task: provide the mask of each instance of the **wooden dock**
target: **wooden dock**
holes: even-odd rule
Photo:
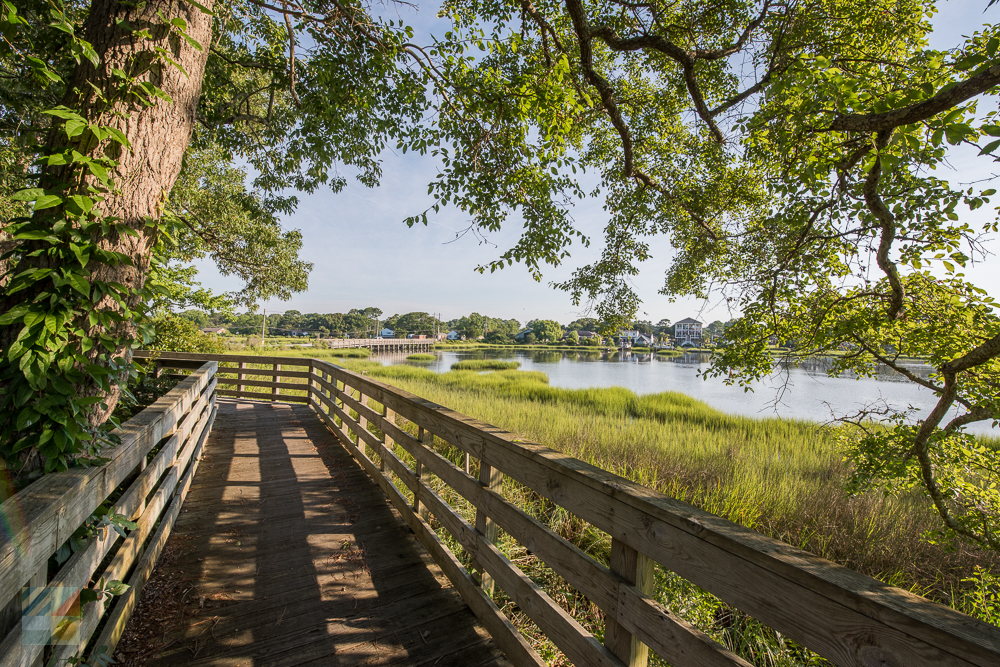
[[[508,665],[492,639],[389,504],[382,492],[308,406],[220,399],[218,415],[196,478],[172,533],[170,545],[181,553],[158,573],[182,582],[185,603],[180,618],[159,637],[160,646],[145,646],[147,665],[428,665],[445,666]]]

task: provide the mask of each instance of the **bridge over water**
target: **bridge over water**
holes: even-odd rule
[[[2,503],[9,530],[0,536],[0,599],[9,601],[0,648],[0,665],[32,665],[106,647],[130,664],[184,665],[546,665],[536,643],[520,633],[511,620],[525,616],[575,666],[643,667],[652,651],[674,667],[749,664],[655,600],[657,568],[672,571],[839,666],[1000,665],[1000,629],[789,546],[567,456],[369,378],[319,360],[164,353],[158,365],[189,373],[173,391],[125,425],[106,465],[47,475]],[[610,561],[599,562],[509,501],[505,490],[519,484],[610,535]],[[502,530],[603,611],[602,627],[585,626],[565,600],[555,600],[496,547]],[[78,591],[87,581],[125,580],[133,587],[109,604],[91,603],[44,638],[32,616],[58,590]],[[105,502],[137,523],[124,537],[112,530],[99,531],[57,569],[48,560],[100,504]],[[151,573],[156,581],[179,581],[179,600],[138,602]]]

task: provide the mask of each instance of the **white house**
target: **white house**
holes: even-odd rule
[[[643,334],[637,331],[629,330],[620,332],[619,337],[622,342],[627,342],[634,346],[649,346],[653,344],[654,338],[652,335]]]
[[[690,346],[688,347],[700,346],[702,341],[702,323],[692,318],[686,318],[674,324],[674,338],[676,346]]]
[[[379,337],[384,338],[395,338],[395,332],[388,328],[384,328],[379,332]]]

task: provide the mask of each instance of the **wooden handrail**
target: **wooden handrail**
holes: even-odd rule
[[[514,664],[543,664],[482,588],[493,580],[576,665],[645,665],[645,645],[673,665],[743,665],[747,663],[654,601],[650,581],[651,564],[660,564],[838,665],[883,665],[887,667],[1000,664],[1000,629],[961,613],[830,562],[538,444],[517,440],[512,434],[373,379],[323,361],[312,360],[308,384],[301,385],[310,404],[380,486]],[[603,646],[496,549],[493,525],[500,527],[604,611],[607,626]],[[499,475],[508,476],[612,536],[611,567],[599,563],[502,497]],[[429,523],[431,515],[471,555],[478,576],[474,578],[445,546]],[[430,485],[433,476],[476,508],[475,526],[452,507]],[[435,438],[465,452],[486,473],[474,476],[435,451]],[[396,446],[415,461],[411,468],[394,452]],[[291,364],[291,358],[261,363]],[[399,424],[409,422],[418,438]]]
[[[23,519],[0,537],[0,600],[9,602],[8,609],[18,608],[24,586],[40,587],[42,596],[61,588],[78,594],[92,580],[123,580],[135,564],[128,592],[106,609],[103,603],[86,604],[74,630],[63,634],[76,639],[56,645],[52,653],[59,665],[83,649],[103,618],[107,617],[98,644],[112,652],[169,533],[198,466],[199,455],[215,418],[216,361],[206,361],[172,390],[124,424],[118,432],[119,444],[101,453],[108,461],[102,465],[45,475],[0,504],[0,514]],[[39,573],[46,573],[49,559],[119,486],[128,484],[109,512],[135,521],[138,526],[122,539],[115,530],[100,530],[65,561],[50,582]],[[12,623],[0,641],[0,666],[30,665],[40,658],[44,646],[22,642],[21,622]],[[118,541],[122,542],[110,563],[101,567],[105,558]],[[143,544],[157,528],[148,546]],[[156,493],[147,501],[148,494],[156,488]]]

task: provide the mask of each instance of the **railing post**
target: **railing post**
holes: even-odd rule
[[[635,549],[617,538],[613,538],[611,548],[610,569],[644,593],[652,594],[655,584],[655,561],[646,557]],[[607,615],[604,639],[605,646],[629,667],[647,667],[649,648],[637,639],[620,624],[616,618]]]
[[[502,483],[502,473],[480,459],[479,476],[479,482],[487,488],[497,493],[501,493]],[[476,517],[476,530],[483,535],[488,542],[495,544],[498,538],[498,525],[486,515],[482,508],[477,508]],[[480,571],[481,577],[481,586],[486,593],[492,597],[495,587],[495,583],[491,576],[479,565],[475,564],[476,569]]]
[[[387,432],[385,428],[382,429],[383,435],[382,445],[388,453],[393,451],[394,442]],[[383,419],[388,423],[394,423],[394,412],[383,404]],[[381,472],[385,473],[386,468],[384,460],[380,456],[380,462],[379,466]]]
[[[430,480],[430,472],[424,470],[422,463],[418,460],[415,465],[415,472],[417,479],[417,487],[414,491],[414,497],[413,510],[417,513],[426,521],[430,521],[430,514],[426,507],[421,507],[418,498],[418,493],[421,488],[428,488],[428,483]],[[433,433],[419,426],[418,435],[418,439],[420,442],[420,446],[433,450]]]
[[[278,373],[281,369],[281,365],[278,363],[274,363],[273,366],[274,373],[273,380],[276,383],[280,382],[280,377]],[[280,389],[276,386],[272,388],[272,400],[276,400],[280,393]]]
[[[243,372],[246,367],[246,362],[239,362],[238,380],[240,383],[237,389],[237,398],[243,398],[245,389],[245,386],[241,383],[245,378],[245,373]]]
[[[358,437],[358,445],[366,454],[370,460],[373,458],[374,450],[368,446],[367,442],[362,439],[360,435]],[[361,429],[368,430],[368,421],[360,409],[358,411],[358,422]],[[361,405],[367,407],[369,398],[358,388],[358,400]]]

